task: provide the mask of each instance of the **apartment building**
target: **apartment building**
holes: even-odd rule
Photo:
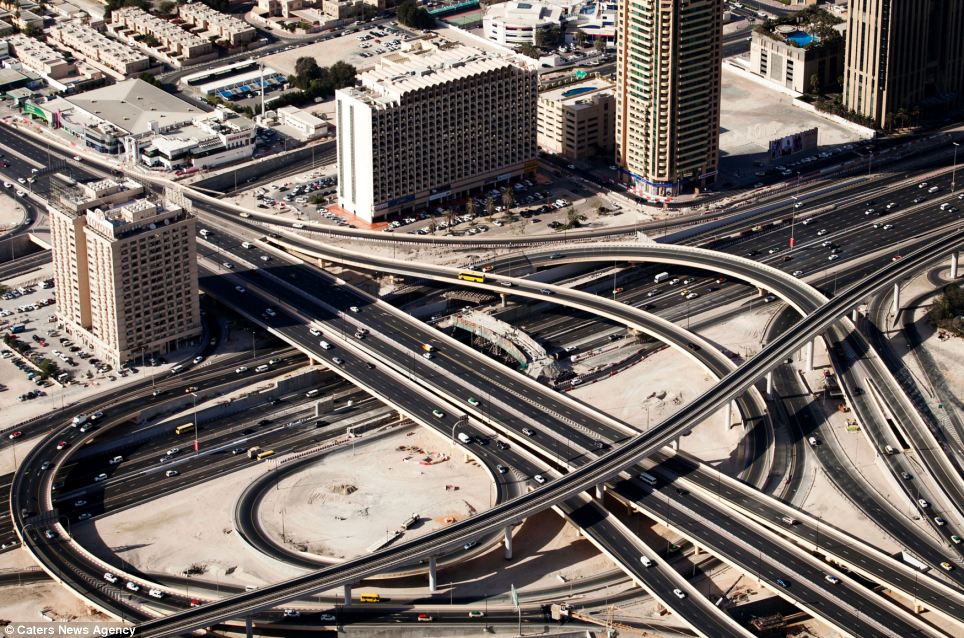
[[[620,4],[617,23],[616,142],[617,161],[635,192],[653,197],[670,197],[685,190],[698,189],[714,181],[718,169],[721,83],[722,4],[717,0],[670,0],[659,2],[648,0],[627,0]]]
[[[486,38],[504,46],[518,46],[524,44],[536,45],[537,33],[546,31],[553,27],[563,30],[564,7],[538,1],[525,1],[511,0],[486,7],[482,20],[484,33]]]
[[[560,155],[572,160],[582,159],[602,154],[610,155],[614,147],[615,131],[615,94],[611,83],[601,79],[594,79],[539,93],[537,113],[537,139],[539,148],[545,152]]]
[[[186,30],[173,23],[134,7],[122,7],[112,12],[111,21],[107,26],[108,31],[120,39],[176,67],[206,61],[217,57],[209,40]]]
[[[218,36],[219,40],[226,42],[233,46],[238,46],[250,43],[257,38],[257,32],[254,27],[235,17],[215,10],[200,2],[192,2],[178,6],[178,14],[181,19],[198,28],[199,32],[204,32]]]
[[[886,0],[852,0],[849,4],[844,76],[843,103],[848,109],[872,120],[881,129],[910,123],[916,113],[941,117],[964,106],[964,4],[958,0],[922,0],[913,2]]]
[[[376,67],[358,76],[359,86],[336,91],[336,119],[340,207],[369,221],[450,198],[535,171],[537,154],[536,130],[537,72],[516,56],[501,57],[459,44],[415,41],[404,50],[384,56]]]
[[[11,52],[23,65],[45,77],[55,79],[67,77],[75,71],[74,65],[67,61],[64,55],[42,41],[20,34],[12,34],[5,38]]]
[[[176,205],[142,199],[133,200],[74,211],[63,209],[53,203],[49,209],[55,280],[58,292],[58,319],[66,333],[94,352],[97,357],[116,367],[128,361],[145,355],[166,353],[201,334],[195,237],[195,218]]]
[[[278,16],[287,18],[291,16],[292,12],[300,10],[314,4],[314,2],[307,2],[304,0],[258,0],[257,5],[259,14],[265,16],[273,17]]]
[[[106,69],[121,80],[143,72],[150,67],[150,58],[142,52],[108,37],[96,30],[84,24],[67,22],[63,22],[48,28],[46,34],[49,39],[62,45],[90,63]]]

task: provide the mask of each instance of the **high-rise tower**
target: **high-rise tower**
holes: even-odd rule
[[[718,169],[721,80],[722,6],[721,0],[625,0],[620,3],[617,25],[617,135],[616,146],[617,160],[638,192],[658,196],[668,196],[713,182]]]

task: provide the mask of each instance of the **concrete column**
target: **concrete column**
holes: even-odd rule
[[[900,310],[900,293],[899,282],[895,282],[894,287],[894,293],[892,311],[894,315],[898,314]]]
[[[677,439],[672,439],[669,444],[672,450],[677,451],[678,451],[679,447],[679,440]]]
[[[500,293],[500,304],[503,308],[507,306],[507,295],[504,293]]]
[[[350,606],[352,602],[352,590],[350,584],[346,584],[343,586],[344,594],[344,598],[343,602],[344,606]]]
[[[806,348],[806,362],[805,371],[809,372],[813,370],[814,366],[814,360],[815,342],[812,340],[807,343]]]
[[[951,279],[956,279],[958,276],[958,270],[959,254],[956,250],[951,253],[950,262],[950,275]]]
[[[253,638],[253,616],[245,616],[245,626],[246,638]]]
[[[693,544],[693,556],[694,558],[699,556],[700,554],[700,548],[697,544]]]
[[[723,420],[724,430],[729,429],[732,424],[730,403],[727,403],[723,410]]]
[[[595,496],[597,500],[602,500],[604,496],[605,488],[604,484],[599,483],[595,487]]]
[[[771,396],[773,393],[773,371],[766,372],[766,392],[767,396]]]
[[[437,592],[437,582],[436,557],[429,557],[429,567],[428,571],[429,583],[429,592],[433,594]]]
[[[742,425],[742,419],[739,410],[737,401],[735,399],[730,402],[730,420],[732,425],[733,416],[734,414],[738,420],[739,418],[738,424]]]
[[[857,308],[854,308],[852,311],[851,317],[854,324],[856,324],[859,320],[859,313]]]
[[[511,526],[506,526],[504,529],[504,541],[503,541],[505,549],[505,560],[512,560],[512,530]]]

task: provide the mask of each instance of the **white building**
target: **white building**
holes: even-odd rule
[[[483,30],[486,38],[499,44],[510,47],[525,44],[536,45],[536,33],[555,27],[562,29],[562,22],[565,11],[561,6],[553,5],[536,0],[530,1],[510,0],[512,1],[492,5],[486,8],[483,18]]]
[[[336,91],[336,124],[338,139],[339,205],[347,211],[370,221],[511,179],[536,170],[536,117],[537,79],[535,71],[516,56],[499,57],[456,43],[430,44],[417,40],[402,51],[384,56],[376,67],[358,76],[359,86]]]
[[[116,77],[123,79],[144,71],[150,67],[149,57],[142,52],[112,39],[84,24],[66,22],[52,25],[46,32],[48,38],[61,44],[89,62],[107,70]]]
[[[326,121],[305,110],[292,106],[277,108],[276,112],[279,125],[286,127],[295,133],[295,137],[301,141],[308,141],[328,134],[329,127]]]

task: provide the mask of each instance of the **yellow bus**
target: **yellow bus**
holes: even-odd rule
[[[187,423],[177,426],[175,429],[175,434],[179,435],[191,431],[194,427],[194,423]]]
[[[485,275],[481,273],[469,272],[459,272],[458,279],[472,282],[481,283],[485,283]]]
[[[271,450],[266,450],[257,454],[257,455],[254,460],[263,460],[263,459],[273,455],[275,451]]]
[[[380,602],[380,595],[377,593],[364,593],[360,595],[360,602],[365,603],[376,603]]]

